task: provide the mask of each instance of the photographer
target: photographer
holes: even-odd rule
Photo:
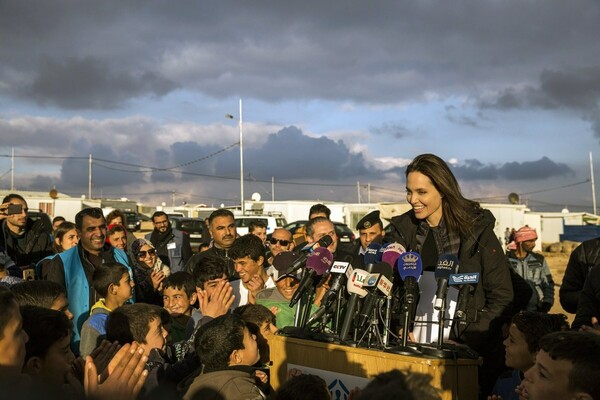
[[[8,255],[15,263],[18,268],[11,269],[10,272],[13,276],[23,277],[23,271],[32,268],[38,262],[47,256],[53,254],[52,243],[51,238],[44,229],[42,221],[33,221],[27,216],[28,207],[27,203],[23,197],[14,193],[8,195],[4,198],[0,207],[1,234],[0,235],[0,248],[4,248]]]

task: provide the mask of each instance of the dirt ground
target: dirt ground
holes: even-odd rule
[[[564,313],[568,318],[570,324],[574,318],[574,314],[566,313],[560,305],[559,296],[559,290],[569,258],[570,254],[564,253],[560,253],[542,252],[547,261],[555,283],[555,301],[550,313]]]

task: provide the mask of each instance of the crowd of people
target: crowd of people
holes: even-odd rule
[[[20,398],[177,399],[331,399],[327,384],[318,376],[292,373],[276,391],[270,385],[271,340],[282,328],[295,326],[299,304],[289,306],[303,278],[303,270],[289,268],[308,249],[315,249],[326,235],[332,239],[320,251],[332,260],[350,263],[355,268],[365,268],[365,255],[373,244],[396,243],[405,250],[420,254],[423,269],[416,306],[408,309],[410,326],[403,326],[399,311],[390,329],[417,342],[431,337],[432,324],[418,324],[429,317],[425,308],[434,300],[436,268],[440,257],[450,255],[459,259],[459,273],[477,274],[479,282],[457,292],[456,302],[464,305],[464,317],[454,319],[444,337],[445,342],[469,347],[483,357],[478,379],[481,399],[600,399],[600,300],[600,238],[584,242],[572,253],[560,291],[560,301],[565,311],[577,314],[571,328],[564,314],[548,314],[554,302],[554,281],[543,255],[533,252],[538,233],[526,226],[516,230],[510,239],[516,245],[505,253],[494,232],[494,215],[462,195],[457,181],[445,162],[431,154],[418,155],[406,169],[406,188],[411,210],[391,219],[391,234],[386,235],[379,211],[368,213],[355,226],[360,235],[351,246],[340,247],[329,208],[319,203],[310,208],[307,225],[293,232],[279,227],[267,236],[267,227],[259,222],[251,224],[248,235],[237,236],[234,213],[226,209],[215,210],[206,221],[210,241],[192,250],[188,235],[174,228],[163,211],[152,214],[153,231],[138,239],[124,227],[125,217],[118,209],[105,216],[100,208],[81,209],[72,222],[56,217],[51,234],[27,216],[27,201],[16,192],[5,197],[0,207],[0,393]],[[397,370],[376,376],[367,386],[347,393],[349,399],[433,399],[441,397],[428,376]],[[332,274],[324,273],[310,298],[309,314],[316,313],[330,288]],[[404,283],[395,268],[392,293],[396,302],[403,299]]]

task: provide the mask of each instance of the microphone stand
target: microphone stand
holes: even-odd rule
[[[393,353],[395,354],[413,356],[422,355],[418,348],[412,347],[408,345],[408,341],[410,322],[410,306],[412,305],[412,301],[409,301],[409,297],[406,292],[405,292],[402,304],[403,322],[403,332],[401,345],[385,350],[387,352]]]
[[[385,319],[384,323],[385,331],[383,338],[383,348],[387,348],[387,347],[389,343],[389,329],[391,322],[391,313],[392,301],[392,297],[393,296],[389,295],[386,298],[386,306]]]
[[[361,344],[366,336],[367,338],[366,343],[366,347],[369,348],[374,347],[383,348],[383,340],[378,326],[379,322],[378,315],[378,311],[381,306],[382,299],[377,298],[375,307],[373,309],[370,320],[368,323],[368,326],[362,334],[360,338],[357,342],[357,347]],[[375,346],[372,346],[372,341],[374,335],[376,341]]]
[[[441,300],[441,305],[438,316],[439,321],[438,324],[438,337],[436,346],[430,345],[422,345],[421,350],[424,355],[426,355],[438,358],[455,358],[456,352],[451,348],[444,346],[443,339],[443,335],[444,327],[446,319],[446,297],[444,296]]]

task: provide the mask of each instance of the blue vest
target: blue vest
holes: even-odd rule
[[[64,267],[65,283],[69,305],[69,309],[74,316],[74,320],[73,333],[71,341],[71,347],[79,350],[80,334],[83,325],[89,316],[91,305],[89,304],[90,292],[90,286],[84,271],[79,252],[79,246],[76,246],[58,255],[61,259]],[[126,254],[122,249],[112,248],[115,261],[119,262],[127,267],[132,277],[132,272]]]

